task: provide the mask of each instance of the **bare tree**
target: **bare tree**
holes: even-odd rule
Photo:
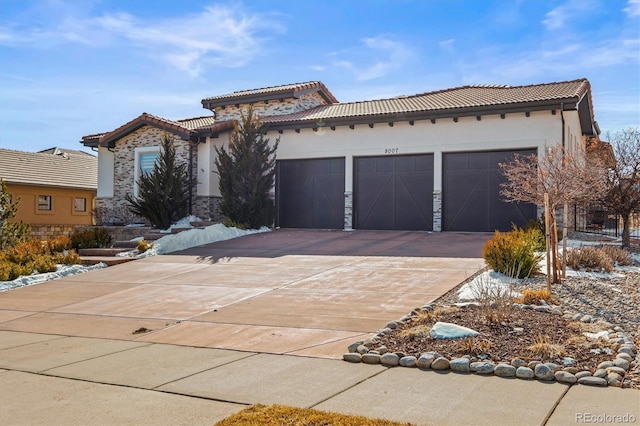
[[[630,218],[633,213],[640,213],[640,132],[638,128],[628,128],[617,132],[607,133],[606,137],[612,146],[615,157],[615,163],[609,166],[607,177],[607,192],[603,202],[610,212],[621,215],[623,224],[622,246],[628,248],[630,244]]]
[[[557,211],[560,207],[566,208],[567,204],[596,200],[603,195],[605,190],[603,174],[603,168],[596,164],[591,164],[587,167],[586,157],[583,150],[571,154],[564,152],[563,146],[548,147],[540,159],[537,154],[525,155],[516,154],[511,162],[500,164],[500,168],[506,179],[502,186],[501,194],[507,202],[527,202],[539,205],[545,205],[550,221],[550,225],[547,230],[548,240],[547,254],[551,249],[551,258],[546,259],[552,270],[552,279],[554,283],[560,282],[558,254]],[[545,193],[549,203],[545,204]]]

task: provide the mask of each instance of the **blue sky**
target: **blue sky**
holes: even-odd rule
[[[602,131],[640,126],[640,0],[280,0],[276,1],[116,0],[0,0],[0,148],[36,151],[55,146],[81,150],[81,136],[111,130],[146,112],[172,119],[209,115],[201,106],[200,99],[234,91],[319,79],[342,102],[406,95],[470,84],[520,85],[586,78],[592,83],[595,114]]]

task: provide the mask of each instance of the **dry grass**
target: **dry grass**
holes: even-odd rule
[[[399,333],[400,337],[411,340],[418,338],[422,338],[430,336],[431,325],[420,324],[410,328],[402,330]]]
[[[361,416],[355,416],[325,412],[313,409],[299,408],[277,405],[266,406],[257,404],[249,407],[215,424],[215,426],[362,426],[408,426],[412,424],[408,423],[401,423],[378,419],[372,419]]]
[[[479,281],[472,285],[471,290],[473,297],[479,305],[480,309],[480,314],[489,323],[497,324],[508,320],[513,310],[513,304],[515,300],[512,292],[511,283],[506,287],[495,286],[481,278]]]
[[[490,355],[491,351],[494,346],[494,343],[490,341],[485,339],[478,341],[476,339],[468,338],[463,338],[458,345],[457,350],[465,354],[475,356],[486,355]]]
[[[556,300],[554,300],[549,290],[541,288],[537,289],[531,289],[527,288],[522,291],[522,296],[518,299],[518,303],[529,305],[540,305],[542,300],[548,303],[558,304]]]
[[[450,314],[457,311],[459,308],[452,306],[436,306],[431,310],[418,312],[418,314],[412,318],[412,324],[417,325],[426,325],[431,324],[435,321],[442,317]]]
[[[537,335],[534,340],[534,343],[527,348],[529,350],[533,353],[534,356],[544,362],[546,361],[550,361],[563,356],[565,352],[565,348],[559,344],[555,344],[551,342],[549,337],[545,335]]]

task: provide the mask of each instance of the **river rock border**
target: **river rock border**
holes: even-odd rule
[[[514,358],[508,363],[495,363],[481,360],[471,356],[449,359],[434,351],[423,352],[418,358],[399,352],[391,352],[384,346],[378,346],[382,336],[397,328],[399,323],[406,323],[420,312],[432,310],[434,305],[430,304],[415,309],[409,314],[396,321],[391,321],[369,338],[355,342],[348,346],[348,352],[343,354],[343,360],[353,363],[378,364],[389,367],[417,368],[423,370],[450,371],[458,373],[470,373],[528,380],[553,381],[570,385],[577,384],[602,387],[613,386],[622,387],[625,375],[638,358],[638,349],[631,338],[618,326],[608,330],[609,343],[619,346],[613,360],[601,362],[595,372],[549,362],[533,361],[527,362],[519,358]],[[522,309],[531,309],[557,315],[584,322],[596,322],[591,316],[563,312],[560,307],[547,305],[543,306],[515,304],[514,307]],[[478,305],[474,302],[454,305],[464,308],[474,308]]]

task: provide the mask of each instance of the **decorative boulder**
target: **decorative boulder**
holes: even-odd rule
[[[443,322],[436,322],[432,327],[430,333],[432,338],[437,339],[452,339],[468,337],[474,337],[480,334],[478,332],[469,328],[455,324]]]

